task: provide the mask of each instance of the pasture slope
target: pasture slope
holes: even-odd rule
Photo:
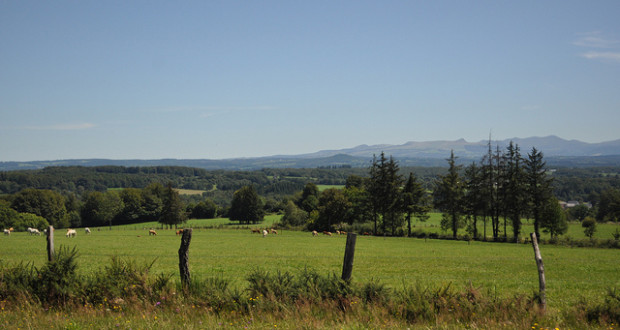
[[[377,281],[391,288],[400,288],[418,284],[432,287],[449,284],[460,289],[470,284],[491,295],[507,297],[517,294],[529,294],[538,290],[538,277],[531,244],[519,244],[455,241],[408,238],[393,238],[358,236],[353,271],[353,281],[362,283]],[[189,251],[190,273],[196,278],[219,277],[231,280],[231,285],[244,290],[247,275],[257,269],[296,273],[306,267],[323,274],[336,273],[339,277],[342,267],[346,237],[337,235],[330,237],[322,235],[314,237],[307,232],[279,230],[278,236],[271,234],[264,238],[246,228],[194,229]],[[172,275],[173,280],[178,282],[178,252],[180,241],[174,230],[158,229],[158,236],[148,236],[148,229],[126,227],[100,228],[88,236],[80,229],[76,238],[66,238],[63,230],[57,230],[55,237],[56,246],[76,247],[78,252],[78,273],[85,274],[95,272],[109,265],[113,256],[143,264],[154,262],[152,273]],[[620,287],[620,249],[572,248],[542,244],[541,251],[546,269],[548,306],[552,309],[560,309],[575,304],[582,296],[590,301],[599,301],[608,288]],[[0,260],[6,264],[29,262],[38,267],[46,262],[46,241],[44,236],[31,236],[24,233],[14,233],[9,237],[0,237]]]

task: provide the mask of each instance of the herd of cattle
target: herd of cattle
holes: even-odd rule
[[[258,233],[265,237],[269,234],[277,235],[278,231],[272,228],[262,229],[254,228],[256,229],[251,229],[251,233]],[[41,233],[38,229],[29,227],[27,230],[30,235],[41,235]],[[77,235],[77,231],[74,229],[67,229],[66,237],[74,237]],[[14,230],[14,228],[3,229],[5,235],[10,235]],[[151,228],[148,233],[150,237],[151,236],[157,236],[157,232]],[[336,235],[345,235],[348,233],[344,231],[336,231]],[[323,231],[322,234],[328,236],[332,236],[332,233],[328,231]],[[176,235],[183,235],[183,229],[182,229],[176,231]],[[85,234],[91,234],[91,230],[87,227],[85,229]],[[313,236],[318,236],[319,232],[315,231],[311,231]],[[362,235],[368,236],[372,234],[365,232]],[[47,235],[47,228],[42,232]]]
[[[31,235],[38,235],[38,236],[42,235],[41,231],[35,228],[27,227],[27,232]],[[77,231],[74,229],[67,229],[66,236],[67,237],[74,237],[77,235]],[[3,231],[4,235],[10,235],[14,230],[14,228],[10,227],[12,228],[4,229]],[[85,234],[90,234],[91,230],[87,227],[85,229]],[[47,229],[43,229],[43,234],[47,235]]]

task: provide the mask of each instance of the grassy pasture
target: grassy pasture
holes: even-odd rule
[[[412,231],[419,229],[429,233],[447,234],[451,234],[451,231],[445,232],[441,230],[441,213],[430,213],[430,218],[425,222],[421,222],[412,217]],[[616,223],[611,222],[607,223],[597,223],[597,229],[594,238],[599,239],[612,239],[616,229],[620,229],[620,225]],[[569,222],[568,230],[565,235],[574,239],[586,239],[584,232],[580,222]],[[534,232],[533,220],[522,219],[522,223],[521,238],[529,237],[529,233]],[[482,219],[478,218],[478,226],[479,234],[483,236],[484,230],[484,226]],[[492,237],[492,227],[489,219],[487,219],[487,228],[486,237]],[[503,236],[504,225],[503,224],[503,219],[500,219],[500,236]],[[512,226],[508,223],[507,227],[508,237],[512,237]],[[550,239],[550,234],[541,232],[542,239]],[[458,233],[461,235],[467,234],[465,228],[461,228]]]
[[[332,185],[320,184],[316,186],[321,192],[327,189],[335,188],[336,189],[342,189],[346,186],[344,185]]]
[[[470,283],[491,294],[506,297],[519,293],[530,293],[538,290],[538,278],[531,245],[494,243],[358,236],[352,280],[363,283],[375,280],[394,288],[417,284],[433,287],[450,283],[459,289]],[[333,272],[339,275],[341,273],[346,236],[327,236],[313,237],[309,232],[285,231],[264,238],[245,229],[195,229],[189,251],[191,275],[200,278],[219,276],[232,280],[232,286],[245,287],[245,276],[256,267],[272,272],[287,271],[296,274],[298,269],[308,267],[325,274]],[[174,274],[173,279],[178,282],[178,251],[181,238],[172,230],[158,230],[158,236],[149,236],[143,229],[116,228],[112,230],[102,229],[87,236],[80,230],[76,238],[65,238],[63,230],[57,230],[55,240],[56,246],[76,247],[79,253],[78,273],[89,274],[109,265],[111,256],[118,256],[140,263],[154,262],[152,273]],[[596,302],[608,288],[620,286],[620,251],[611,249],[571,248],[543,244],[541,250],[546,270],[548,303],[551,308],[561,308],[574,304],[582,296]],[[40,236],[30,236],[25,233],[14,233],[10,236],[0,236],[0,260],[6,263],[30,262],[38,267],[46,262],[46,239]]]

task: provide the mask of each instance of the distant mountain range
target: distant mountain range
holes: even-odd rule
[[[452,149],[462,164],[480,160],[488,149],[488,141],[469,142],[462,139],[454,141],[407,142],[401,145],[382,144],[369,146],[364,144],[353,148],[334,150],[324,150],[313,153],[296,155],[280,155],[264,157],[216,160],[202,159],[119,160],[99,159],[86,159],[14,162],[0,162],[0,171],[38,169],[50,166],[103,166],[107,165],[120,166],[183,166],[210,169],[253,170],[264,168],[306,168],[347,166],[356,167],[368,167],[373,156],[383,152],[388,156],[393,156],[403,166],[446,166],[446,161]],[[516,138],[490,142],[495,149],[498,145],[503,152],[511,141],[520,147],[522,155],[526,156],[533,147],[542,152],[549,166],[620,166],[620,140],[597,143],[588,143],[575,140],[565,140],[555,136],[542,137]]]
[[[344,154],[359,157],[371,157],[379,154],[383,151],[387,155],[391,155],[396,158],[446,158],[453,149],[455,155],[464,158],[479,158],[488,151],[488,141],[471,142],[461,139],[454,141],[408,142],[401,145],[361,145],[350,149],[332,150],[325,150],[314,153],[296,156],[308,158],[327,157],[339,154]],[[543,152],[545,156],[558,156],[579,157],[620,155],[620,140],[598,143],[588,143],[575,140],[565,140],[556,136],[517,138],[491,142],[493,147],[499,146],[503,151],[511,141],[519,146],[523,155],[527,154],[534,146],[538,150]]]

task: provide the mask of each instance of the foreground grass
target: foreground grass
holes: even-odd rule
[[[536,302],[538,279],[531,245],[521,244],[431,240],[358,236],[351,287],[339,282],[345,242],[345,236],[313,236],[308,232],[284,231],[263,238],[247,229],[195,229],[190,246],[190,269],[193,281],[189,291],[181,290],[178,278],[178,250],[180,239],[173,230],[160,230],[158,236],[145,236],[143,231],[125,228],[99,231],[68,239],[58,230],[55,245],[77,250],[75,277],[69,283],[83,283],[72,289],[60,289],[61,296],[37,292],[44,285],[37,282],[61,277],[36,275],[46,264],[45,238],[19,233],[0,239],[0,287],[0,328],[54,328],[61,329],[104,328],[177,328],[192,329],[215,328],[418,328],[614,328],[620,318],[620,296],[612,289],[620,287],[618,258],[620,251],[613,249],[572,248],[548,245],[542,247],[547,279],[547,313],[541,313]],[[60,290],[51,285],[48,290]]]
[[[472,285],[491,295],[505,297],[520,293],[530,293],[538,290],[538,278],[531,245],[525,244],[430,240],[407,238],[391,238],[358,236],[354,262],[353,281],[363,283],[375,280],[392,288],[401,288],[405,285],[417,284],[428,286],[452,284],[457,286]],[[220,277],[231,280],[231,286],[243,289],[246,273],[258,268],[271,272],[293,272],[309,267],[321,273],[341,273],[346,236],[326,236],[312,237],[311,233],[294,231],[280,231],[278,235],[270,235],[265,238],[257,234],[251,234],[249,229],[195,229],[189,251],[191,273],[195,278]],[[585,298],[591,301],[598,301],[609,287],[620,287],[620,262],[620,249],[572,248],[544,244],[541,249],[547,277],[547,295],[550,308],[562,309]],[[178,282],[178,251],[181,238],[172,230],[158,230],[158,236],[147,236],[143,230],[117,229],[97,231],[87,236],[81,233],[75,238],[65,238],[59,230],[56,237],[56,246],[75,247],[78,251],[78,274],[90,274],[96,272],[114,256],[133,260],[140,264],[153,264],[152,273],[168,275]],[[25,262],[40,267],[46,262],[46,243],[44,237],[15,233],[9,237],[0,237],[0,259],[7,264]]]

